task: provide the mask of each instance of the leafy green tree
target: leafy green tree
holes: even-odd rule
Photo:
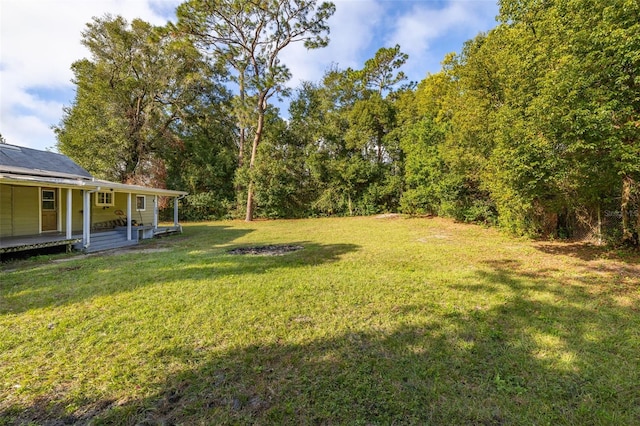
[[[573,211],[600,211],[601,205],[606,205],[616,198],[620,200],[619,208],[622,212],[622,232],[624,240],[633,240],[639,231],[640,217],[636,216],[635,225],[631,214],[639,176],[638,117],[639,104],[637,95],[640,42],[638,38],[640,7],[636,1],[617,0],[610,2],[582,1],[555,1],[503,0],[501,4],[501,18],[522,42],[518,56],[524,58],[534,72],[529,72],[530,80],[535,82],[534,90],[529,92],[530,103],[527,108],[522,108],[537,141],[545,141],[549,155],[553,157],[554,170],[545,180],[553,182],[557,196],[547,198],[552,203]],[[563,199],[560,204],[553,200]]]
[[[263,216],[274,218],[306,217],[312,214],[310,207],[317,196],[316,184],[306,163],[307,156],[307,145],[304,138],[299,136],[287,123],[270,110],[267,117],[268,121],[263,141],[258,149],[258,160],[252,172],[256,188],[256,201],[257,211]]]
[[[214,70],[208,67],[192,44],[163,28],[153,26],[141,20],[135,20],[129,23],[121,17],[94,18],[83,33],[82,42],[91,52],[91,58],[77,61],[72,66],[77,87],[76,97],[71,107],[66,108],[60,124],[55,128],[59,150],[73,158],[96,176],[119,181],[163,185],[166,174],[164,161],[161,155],[168,147],[179,143],[179,136],[176,132],[177,127],[189,119],[191,109],[202,93],[223,89],[213,83]]]
[[[285,84],[290,78],[290,71],[279,59],[280,53],[292,43],[301,42],[308,48],[319,48],[327,45],[329,29],[326,22],[336,9],[332,3],[325,2],[317,6],[316,0],[189,0],[178,8],[179,26],[194,36],[203,50],[213,54],[216,60],[224,63],[234,69],[240,92],[240,108],[236,113],[241,124],[249,111],[253,115],[253,140],[250,153],[246,216],[246,221],[251,221],[254,213],[254,183],[251,177],[264,129],[266,113],[270,97],[286,92]],[[245,108],[244,101],[248,98],[252,103],[252,110]]]
[[[616,0],[604,3],[589,1],[584,4],[574,1],[556,6],[558,19],[564,27],[572,28],[570,43],[566,46],[571,58],[562,69],[563,78],[571,82],[574,89],[560,92],[566,95],[563,101],[570,104],[576,116],[576,121],[569,134],[578,146],[577,159],[588,157],[588,161],[581,160],[583,176],[589,175],[589,190],[584,195],[590,199],[607,198],[606,188],[619,188],[620,209],[622,214],[622,239],[637,245],[640,231],[640,201],[638,197],[640,177],[640,99],[638,95],[640,84],[640,36],[640,5],[637,1]],[[613,178],[619,181],[618,185],[612,185]]]
[[[319,214],[343,214],[349,206],[353,209],[351,186],[345,183],[340,172],[339,163],[345,161],[349,154],[344,139],[344,135],[348,128],[348,122],[342,110],[355,101],[355,88],[344,72],[333,69],[327,71],[321,84],[304,83],[290,104],[290,126],[305,142],[308,155],[306,163],[312,177],[316,183],[318,192],[312,208]]]
[[[403,72],[398,70],[408,61],[409,56],[401,51],[400,45],[396,45],[392,48],[380,48],[373,57],[365,62],[363,69],[355,72],[356,79],[360,81],[365,88],[377,92],[381,97],[386,93],[393,92],[398,84],[406,80],[406,76]]]
[[[235,123],[233,115],[229,114],[230,102],[230,95],[223,90],[219,91],[212,90],[204,93],[192,103],[185,118],[174,125],[175,133],[180,136],[176,143],[165,146],[160,153],[167,163],[167,181],[172,187],[181,188],[190,193],[182,210],[186,218],[194,220],[206,220],[230,215],[235,196],[234,179],[237,167],[237,148],[235,142]]]
[[[408,100],[400,105],[399,115],[403,117],[403,129],[401,133],[400,140],[405,159],[404,180],[405,187],[402,195],[401,208],[405,213],[414,214],[441,214],[442,194],[440,188],[443,178],[448,175],[441,151],[444,141],[447,126],[445,121],[437,119],[442,112],[441,102],[446,92],[446,87],[450,86],[445,74],[439,73],[434,75],[430,75],[420,83],[415,91],[407,95]]]
[[[328,70],[320,84],[305,83],[291,104],[290,112],[292,129],[304,136],[307,146],[307,156],[306,163],[310,174],[318,188],[317,197],[313,204],[314,214],[367,214],[397,209],[402,191],[402,152],[399,145],[394,99],[395,87],[405,77],[397,69],[406,59],[397,46],[393,49],[380,49],[374,59],[367,61],[363,70],[341,70],[334,68]]]
[[[348,145],[361,150],[365,156],[373,159],[380,164],[398,159],[399,148],[397,142],[391,136],[396,125],[396,110],[392,97],[398,84],[406,79],[405,73],[399,70],[406,62],[409,56],[399,51],[401,46],[397,45],[393,48],[382,48],[377,51],[374,57],[366,61],[363,70],[347,70],[346,75],[358,91],[358,98],[347,113],[349,124],[349,128],[346,137]]]
[[[485,184],[486,171],[489,159],[494,148],[494,122],[495,112],[502,104],[500,79],[496,71],[494,58],[490,54],[491,48],[486,45],[487,35],[481,34],[466,43],[460,55],[448,55],[443,63],[443,70],[441,74],[434,77],[430,84],[423,86],[420,101],[421,108],[426,114],[444,133],[444,140],[437,150],[444,165],[446,185],[440,185],[440,214],[452,216],[462,220],[490,222],[494,220],[494,207]]]

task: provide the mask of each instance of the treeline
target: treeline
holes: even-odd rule
[[[399,46],[381,49],[359,69],[329,68],[320,82],[305,82],[292,93],[287,121],[279,116],[279,110],[265,104],[262,140],[255,148],[239,141],[250,140],[256,129],[251,119],[250,92],[242,99],[226,83],[240,76],[204,52],[193,38],[181,37],[177,27],[155,28],[138,20],[129,25],[120,18],[105,17],[91,23],[82,38],[94,57],[74,63],[78,93],[57,129],[60,150],[100,177],[179,188],[191,192],[183,211],[189,220],[245,215],[247,191],[253,189],[256,215],[271,218],[369,214],[395,212],[449,216],[460,220],[496,224],[520,235],[605,238],[637,244],[640,227],[640,6],[636,0],[593,1],[589,0],[501,0],[498,26],[466,43],[460,53],[446,56],[441,71],[416,84],[408,83],[401,69],[407,58]]]

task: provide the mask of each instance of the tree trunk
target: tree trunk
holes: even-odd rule
[[[254,166],[258,146],[260,142],[264,126],[264,122],[266,107],[266,94],[262,94],[259,99],[258,112],[258,121],[253,141],[249,167],[249,182],[247,198],[246,214],[245,221],[250,223],[253,219],[254,211],[254,185],[252,173]]]
[[[630,218],[630,214],[629,210],[633,183],[633,179],[626,175],[623,178],[622,186],[621,203],[622,227],[622,241],[626,243],[633,243],[633,229],[631,228],[629,218]]]
[[[598,245],[602,245],[602,226],[601,207],[600,202],[598,202],[597,211],[597,243]]]
[[[250,223],[253,219],[254,208],[253,195],[254,190],[252,181],[250,181],[248,188],[247,199],[246,212],[245,221]]]
[[[348,195],[348,208],[350,216],[353,216],[353,212],[352,203],[351,195],[349,193]]]
[[[381,165],[383,158],[383,143],[384,131],[381,129],[378,130],[377,139],[377,163]]]
[[[244,69],[240,71],[239,82],[239,89],[240,109],[236,112],[237,124],[239,129],[238,158],[238,170],[242,169],[244,162],[244,153],[246,137],[246,129],[244,105],[245,103],[245,80]],[[237,208],[239,212],[241,208],[241,199],[239,195],[242,191],[242,183],[236,180],[235,190],[236,192]]]
[[[246,130],[245,128],[246,124],[244,118],[245,113],[244,109],[245,105],[245,80],[244,69],[240,71],[239,82],[239,90],[240,106],[241,110],[237,114],[239,130],[240,130],[239,139],[238,168],[240,168],[243,166],[244,156],[244,148],[246,137]]]
[[[636,217],[636,219],[635,228],[633,233],[634,241],[636,245],[640,245],[640,205],[636,205],[635,211]]]

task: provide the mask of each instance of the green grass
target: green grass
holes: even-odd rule
[[[226,222],[186,225],[184,235],[150,242],[143,252],[52,258],[6,264],[0,278],[0,424],[92,423],[99,424],[502,424],[640,424],[640,266],[637,254],[610,251],[583,244],[531,242],[509,238],[494,230],[437,219],[344,218],[290,221]],[[282,256],[233,256],[227,250],[239,247],[294,243],[305,248]]]

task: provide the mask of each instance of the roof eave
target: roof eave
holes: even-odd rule
[[[64,178],[50,177],[19,175],[4,173],[0,173],[0,183],[25,186],[53,186],[63,188],[71,188],[94,189],[99,186],[94,184],[89,180],[74,179]]]
[[[113,182],[96,180],[92,183],[99,186],[103,190],[112,190],[116,192],[129,193],[135,193],[141,195],[150,195],[169,196],[176,197],[189,195],[187,192],[181,191],[158,188],[153,188],[134,185],[122,184]]]
[[[31,169],[20,167],[10,166],[4,165],[0,165],[0,173],[8,173],[14,175],[22,175],[30,177],[37,177],[55,178],[68,179],[89,180],[93,180],[93,178],[90,174],[84,175],[73,174],[67,173],[46,171],[46,170]]]
[[[27,186],[53,186],[63,188],[73,188],[90,189],[111,190],[116,192],[133,193],[143,195],[153,195],[175,197],[181,197],[189,194],[184,191],[180,191],[157,188],[152,188],[134,185],[123,184],[114,182],[99,180],[68,179],[64,178],[53,177],[31,176],[19,174],[14,174],[0,173],[0,183],[4,183]]]

